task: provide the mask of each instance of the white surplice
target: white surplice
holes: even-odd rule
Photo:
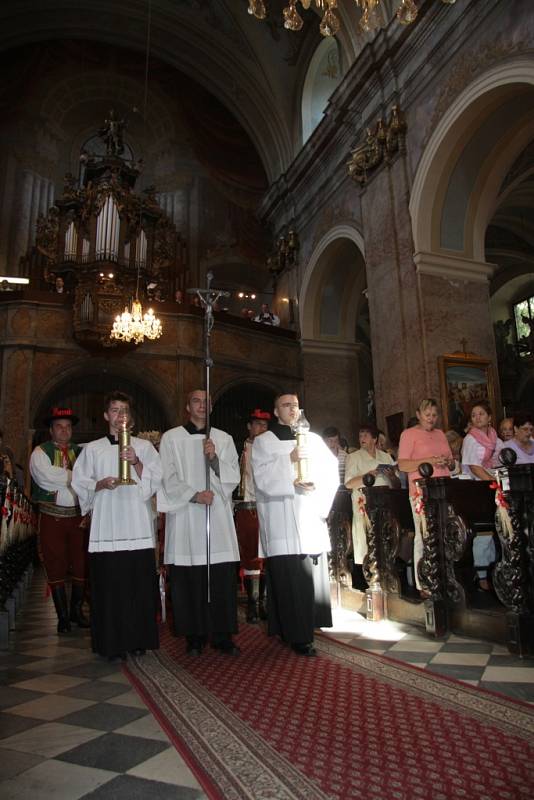
[[[204,434],[191,434],[181,425],[167,432],[161,438],[160,449],[163,471],[163,487],[158,493],[158,510],[166,513],[165,563],[182,566],[198,566],[206,564],[206,505],[190,502],[195,494],[206,489],[206,463],[203,450]],[[210,563],[214,564],[239,561],[239,552],[233,517],[232,494],[240,479],[240,473],[237,453],[231,435],[212,427],[209,435],[215,445],[219,475],[214,470],[210,469],[210,487],[214,494],[214,499],[210,509]]]
[[[317,554],[330,551],[331,547],[326,520],[339,484],[338,461],[319,435],[307,433],[308,465],[308,480],[314,483],[316,490],[306,493],[294,486],[296,475],[296,464],[290,461],[290,454],[296,445],[295,440],[280,440],[271,430],[255,438],[252,450],[252,466],[256,490],[256,501],[260,527],[260,557],[268,557],[299,554]]]
[[[92,512],[89,546],[89,552],[104,552],[153,548],[155,544],[151,498],[160,487],[162,475],[160,458],[153,445],[146,440],[131,437],[131,444],[143,465],[141,480],[132,466],[130,473],[135,485],[119,485],[114,490],[103,489],[96,492],[95,487],[98,480],[119,475],[118,444],[112,444],[106,436],[84,446],[74,466],[72,478],[72,486],[78,496],[83,514]]]

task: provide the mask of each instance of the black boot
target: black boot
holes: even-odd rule
[[[58,618],[58,622],[57,631],[59,634],[67,632],[71,630],[68,612],[67,599],[64,585],[56,585],[51,588],[52,597],[54,602],[55,608]]]
[[[84,614],[83,611],[84,586],[78,583],[72,582],[71,589],[70,614],[70,621],[76,623],[79,628],[90,628],[90,622]]]
[[[268,617],[266,608],[265,599],[265,594],[266,584],[265,575],[261,573],[259,581],[258,611],[259,619],[263,621],[267,620]]]
[[[251,576],[249,575],[244,577],[244,584],[247,596],[247,604],[246,621],[249,623],[256,623],[259,621],[257,609],[258,593],[258,580],[257,576]]]

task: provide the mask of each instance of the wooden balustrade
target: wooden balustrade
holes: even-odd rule
[[[439,637],[451,631],[506,643],[510,651],[521,656],[534,655],[534,465],[522,466],[506,466],[499,469],[501,490],[497,495],[500,505],[496,505],[496,491],[486,482],[426,477],[419,479],[426,522],[419,573],[423,591],[427,596],[424,602],[406,580],[406,562],[400,557],[406,553],[406,541],[413,537],[413,520],[407,491],[367,485],[364,490],[368,520],[368,552],[363,568],[367,583],[367,616],[372,620],[388,619],[424,625],[429,634]],[[497,532],[497,559],[492,575],[495,594],[477,592],[472,546],[475,536],[483,532],[487,535]]]
[[[34,520],[35,519],[30,502],[18,488],[15,481],[4,476],[0,476],[0,643],[0,649],[7,649],[9,631],[15,627],[15,617],[21,606],[31,577],[32,566],[36,555],[36,534]]]

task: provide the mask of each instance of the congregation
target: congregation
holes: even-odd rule
[[[111,660],[158,647],[157,619],[161,617],[158,593],[158,572],[169,587],[173,634],[185,638],[186,653],[199,657],[208,645],[230,656],[241,653],[233,638],[238,631],[238,587],[246,593],[246,622],[266,621],[268,635],[276,635],[299,655],[314,656],[314,629],[332,626],[330,581],[336,528],[349,527],[347,554],[353,590],[367,589],[368,524],[364,510],[364,486],[408,488],[414,531],[413,542],[398,551],[416,599],[428,598],[419,571],[426,525],[419,484],[421,464],[431,464],[433,477],[493,482],[505,448],[515,464],[534,464],[534,414],[521,410],[493,427],[492,410],[484,399],[473,402],[463,426],[443,432],[437,400],[424,398],[397,442],[392,442],[371,422],[359,426],[358,447],[351,447],[336,427],[326,427],[321,436],[308,432],[298,436],[301,413],[298,396],[290,391],[276,396],[273,409],[254,409],[244,423],[247,433],[240,458],[231,435],[209,425],[210,405],[204,389],[190,391],[186,403],[187,423],[163,434],[158,450],[149,440],[128,435],[135,423],[132,399],[118,390],[105,397],[103,414],[110,432],[103,438],[80,446],[73,441],[73,428],[79,420],[71,408],[53,408],[46,420],[51,439],[37,446],[31,455],[32,501],[39,509],[39,550],[57,615],[57,634],[69,633],[71,626],[91,627],[92,651]],[[497,557],[494,533],[479,531],[472,542],[474,574],[478,591],[491,593],[491,571]],[[4,476],[15,479],[9,448],[2,446]]]

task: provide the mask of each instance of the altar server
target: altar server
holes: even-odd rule
[[[338,462],[321,437],[308,432],[306,445],[297,447],[294,430],[299,414],[299,402],[296,394],[281,394],[276,398],[274,413],[278,420],[269,431],[256,438],[252,448],[252,466],[256,488],[256,499],[260,528],[261,552],[266,558],[269,634],[279,634],[299,655],[312,656],[316,654],[313,644],[314,628],[332,626],[327,555],[330,550],[330,541],[326,521],[339,483]],[[308,474],[305,483],[296,481],[298,460],[307,460]]]
[[[156,649],[159,645],[157,625],[157,587],[154,546],[155,546],[151,498],[161,485],[161,463],[157,452],[149,441],[131,437],[130,445],[121,449],[121,457],[130,463],[133,485],[121,484],[119,478],[119,434],[122,426],[130,427],[132,402],[128,396],[116,390],[106,398],[104,415],[109,427],[109,435],[85,445],[73,469],[72,485],[78,495],[83,513],[92,513],[89,543],[89,563],[92,606],[91,623],[93,650],[102,656],[126,658],[127,652],[140,656],[147,649]]]
[[[205,391],[197,389],[190,393],[186,407],[190,420],[184,425],[167,431],[162,437],[160,447],[163,471],[163,488],[158,494],[158,510],[166,513],[165,564],[169,565],[169,571],[175,633],[186,637],[187,651],[190,655],[200,655],[209,638],[213,647],[226,654],[239,655],[239,650],[231,637],[237,630],[237,572],[239,553],[232,512],[232,493],[239,482],[240,474],[237,454],[232,437],[217,428],[211,428],[209,438],[206,438],[207,399]],[[210,505],[210,567],[209,574],[210,600],[208,604],[208,581],[206,535],[206,505]],[[206,490],[206,457],[210,466],[210,489]]]

